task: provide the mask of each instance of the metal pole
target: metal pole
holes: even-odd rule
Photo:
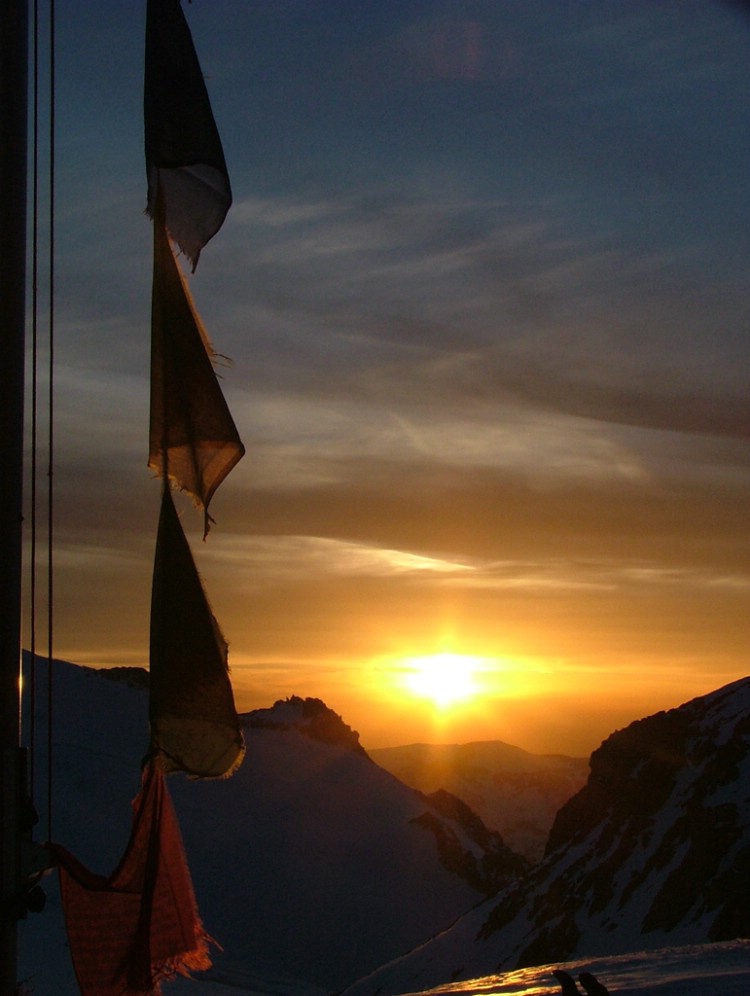
[[[27,184],[28,20],[28,0],[0,0],[0,230],[2,241],[0,256],[0,529],[0,744],[2,750],[0,803],[0,996],[12,996],[16,991],[17,952],[16,909],[13,901],[21,880],[20,854],[21,828],[20,800],[24,791],[20,746],[20,683],[23,445]]]

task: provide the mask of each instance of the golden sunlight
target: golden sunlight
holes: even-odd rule
[[[413,695],[430,700],[437,707],[444,709],[473,697],[481,692],[476,676],[482,665],[482,658],[448,652],[442,652],[427,656],[406,658],[403,662],[405,670],[403,684]]]

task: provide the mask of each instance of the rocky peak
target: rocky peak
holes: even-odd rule
[[[341,717],[325,705],[321,699],[308,697],[304,698],[293,695],[284,700],[278,700],[271,708],[255,710],[242,716],[243,725],[253,728],[261,728],[281,730],[296,730],[313,739],[325,743],[339,746],[359,754],[368,756],[359,741],[359,734],[346,724]]]

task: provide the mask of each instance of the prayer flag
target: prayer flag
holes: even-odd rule
[[[215,491],[245,452],[213,367],[211,346],[159,216],[154,219],[154,254],[152,300],[152,344],[149,466],[161,476],[172,480],[182,489],[188,491],[205,511],[204,537],[209,525],[208,506]]]
[[[228,777],[242,763],[244,744],[228,672],[227,646],[210,608],[188,544],[174,506],[170,489],[165,482],[158,530],[152,592],[150,653],[150,716],[152,749],[162,754],[166,771],[182,771],[194,777]]]
[[[210,967],[209,940],[200,921],[177,819],[165,783],[160,761],[157,757],[145,769],[141,791],[133,803],[134,814],[131,835],[124,855],[115,871],[108,878],[91,872],[62,847],[51,845],[59,866],[61,894],[71,955],[82,996],[153,996],[161,992],[160,981]]]
[[[194,271],[203,247],[221,227],[232,200],[231,190],[222,146],[192,38],[179,0],[147,0],[144,106],[145,144],[148,184],[147,212],[154,218],[160,196],[164,204],[166,226],[172,238],[189,259]]]

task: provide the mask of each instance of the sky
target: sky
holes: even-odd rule
[[[248,452],[211,503],[216,524],[203,544],[201,514],[180,498],[180,510],[209,599],[228,641],[236,704],[245,711],[293,694],[320,697],[358,731],[365,746],[500,739],[534,751],[586,754],[616,728],[747,675],[750,628],[749,458],[750,18],[743,4],[719,0],[196,0],[185,7],[224,145],[235,201],[189,284],[221,362],[221,384]],[[86,665],[147,664],[151,575],[160,488],[147,469],[151,255],[143,150],[142,85],[145,3],[98,5],[71,0],[58,11],[56,64],[53,655]],[[419,693],[420,660],[437,655],[451,672],[472,664],[467,697],[448,708]],[[39,383],[46,392],[48,346],[40,332]],[[47,443],[39,444],[39,490],[46,489]],[[46,607],[38,607],[38,646],[45,641]]]

